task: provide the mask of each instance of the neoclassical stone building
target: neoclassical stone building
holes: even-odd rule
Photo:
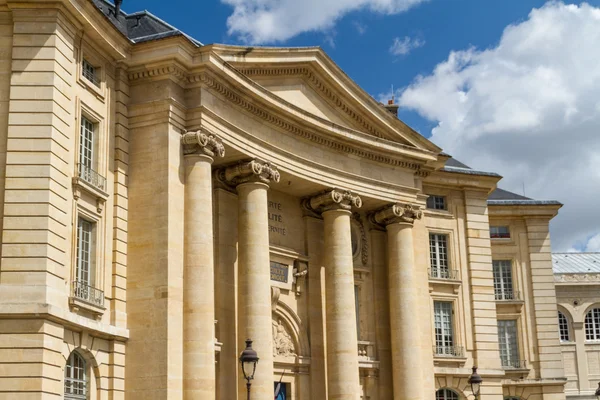
[[[275,381],[285,383],[278,399],[462,400],[473,397],[467,380],[475,364],[484,380],[481,399],[565,400],[565,384],[548,225],[561,206],[557,202],[532,200],[497,188],[500,174],[469,169],[396,118],[397,106],[376,103],[319,48],[275,48],[204,45],[145,11],[126,15],[102,0],[0,1],[0,224],[2,231],[0,275],[0,399],[174,399],[244,399],[245,388],[237,358],[249,337],[260,358],[252,388],[253,400],[273,399]]]
[[[565,375],[567,379],[566,390],[568,399],[596,399],[594,392],[599,388],[600,382],[600,253],[554,253],[552,257],[555,276],[555,282],[558,305],[558,318],[561,347],[563,352]]]

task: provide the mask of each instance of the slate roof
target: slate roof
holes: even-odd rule
[[[133,43],[140,43],[148,41],[161,39],[174,36],[184,36],[194,44],[200,48],[203,44],[154,15],[147,11],[142,11],[128,14],[121,10],[118,16],[115,15],[115,6],[111,3],[105,0],[91,0],[94,4],[117,29]]]
[[[600,273],[600,253],[553,253],[552,258],[553,272],[556,274],[577,274]]]

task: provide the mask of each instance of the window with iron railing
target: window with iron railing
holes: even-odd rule
[[[95,67],[95,66],[85,59],[83,59],[82,64],[82,74],[85,78],[99,88],[100,84],[99,68]]]
[[[520,359],[519,354],[517,330],[517,320],[498,320],[498,334],[500,354],[502,365],[505,368],[511,368],[516,369],[521,368],[525,363]]]
[[[97,128],[97,124],[95,124],[86,117],[82,116],[81,118],[79,152],[78,175],[79,178],[98,189],[105,191],[106,189],[106,179],[94,170],[96,157],[94,145]]]
[[[461,357],[463,356],[461,347],[455,345],[454,335],[453,308],[452,302],[438,301],[434,301],[434,317],[435,339],[435,345],[434,350],[436,355],[441,356]]]
[[[512,267],[512,261],[508,260],[492,260],[493,272],[495,300],[513,301],[516,300],[520,300],[520,293],[513,288]]]
[[[77,228],[76,270],[72,290],[72,296],[77,299],[101,307],[104,305],[104,296],[103,292],[95,287],[95,264],[94,260],[95,252],[95,240],[94,236],[95,230],[95,223],[79,216]]]
[[[448,257],[448,236],[443,234],[438,234],[430,233],[429,237],[430,249],[430,276],[441,278],[449,277],[450,273]]]

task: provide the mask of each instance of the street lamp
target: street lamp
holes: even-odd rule
[[[599,381],[598,388],[595,393],[596,398],[599,400],[600,400],[600,383]]]
[[[472,369],[472,373],[468,380],[468,382],[471,386],[472,392],[475,396],[475,400],[479,399],[480,392],[480,388],[481,384],[483,381],[482,377],[477,373],[477,367],[473,365]]]
[[[247,399],[250,400],[251,382],[254,378],[254,375],[259,358],[256,351],[252,349],[252,340],[247,338],[246,343],[246,348],[241,354],[239,359],[244,377],[247,382]]]

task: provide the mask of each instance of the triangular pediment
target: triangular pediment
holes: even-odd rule
[[[319,48],[271,48],[212,45],[211,50],[239,72],[274,95],[307,114],[343,127],[420,150],[438,154],[441,149],[405,124],[374,99],[353,81]]]

